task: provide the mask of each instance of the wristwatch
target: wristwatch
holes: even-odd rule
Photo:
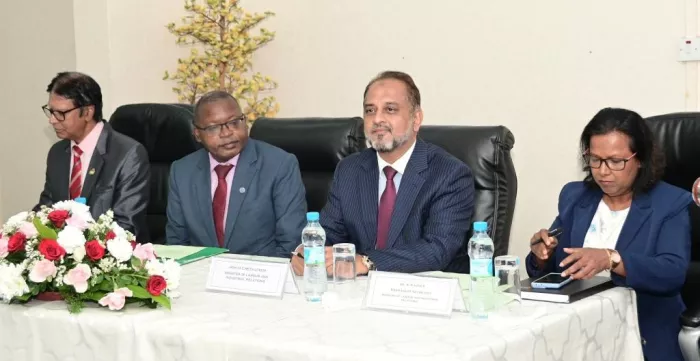
[[[609,250],[610,264],[610,270],[614,270],[620,263],[621,261],[621,257],[619,253],[615,250]]]
[[[371,261],[367,255],[363,255],[362,258],[362,263],[367,267],[368,271],[372,271],[377,269],[376,268],[375,264]]]

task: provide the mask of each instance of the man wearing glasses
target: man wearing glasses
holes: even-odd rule
[[[114,211],[114,219],[122,227],[134,233],[138,242],[148,242],[149,238],[146,223],[146,210],[149,199],[149,188],[150,168],[147,152],[141,144],[132,139],[113,130],[102,118],[102,98],[100,86],[90,76],[76,72],[62,72],[52,79],[47,88],[50,100],[42,108],[60,141],[53,145],[48,154],[44,189],[41,193],[39,203],[35,208],[36,211],[43,205],[49,206],[56,202],[75,199],[80,197],[85,198],[95,219],[110,209]]]
[[[203,246],[227,248],[231,253],[268,256],[287,257],[297,244],[304,226],[306,212],[305,191],[297,160],[293,155],[266,143],[248,138],[247,120],[238,103],[230,94],[222,91],[213,91],[202,96],[195,106],[194,135],[203,148],[173,163],[170,172],[167,212],[166,240],[168,244]]]

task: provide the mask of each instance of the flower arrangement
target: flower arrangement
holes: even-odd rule
[[[170,309],[171,298],[175,296],[180,277],[180,265],[173,259],[159,259],[156,255],[152,244],[137,244],[132,233],[125,230],[114,221],[113,211],[108,211],[95,221],[90,214],[88,206],[77,201],[63,201],[48,207],[43,206],[39,212],[23,212],[13,216],[2,226],[0,237],[0,299],[4,302],[26,302],[33,299],[64,299],[71,313],[79,313],[86,302],[93,301],[112,310],[122,310],[126,304],[139,303],[144,306],[155,308],[159,305]]]

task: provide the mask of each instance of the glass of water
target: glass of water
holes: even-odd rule
[[[519,256],[505,255],[503,256],[499,256],[494,259],[494,272],[497,279],[498,297],[501,302],[498,302],[500,306],[507,306],[515,301],[519,306],[521,303],[521,289],[519,272],[520,264]]]
[[[333,277],[334,283],[339,284],[355,281],[356,277],[355,258],[356,252],[355,245],[351,243],[339,243],[332,246],[333,254]]]

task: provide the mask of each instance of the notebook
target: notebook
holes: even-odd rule
[[[175,259],[179,264],[183,265],[214,256],[227,252],[228,250],[224,248],[208,247],[197,247],[173,245],[154,245],[155,254],[159,257]]]
[[[521,282],[521,298],[530,300],[560,303],[571,303],[606,290],[615,287],[610,277],[596,276],[588,280],[575,280],[559,289],[540,289],[531,287],[531,282],[538,278],[530,278],[526,279]]]

